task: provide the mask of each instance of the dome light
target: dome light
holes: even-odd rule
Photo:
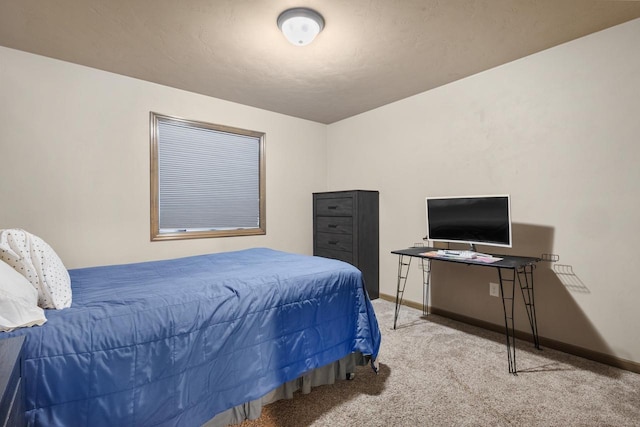
[[[293,8],[284,11],[279,16],[277,20],[277,24],[280,29],[289,42],[297,46],[305,46],[312,42],[319,33],[324,27],[324,20],[322,16],[314,10],[306,8]]]

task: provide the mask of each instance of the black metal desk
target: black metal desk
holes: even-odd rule
[[[474,259],[465,259],[448,257],[428,256],[424,254],[437,250],[436,248],[426,247],[415,247],[406,249],[396,250],[390,252],[399,256],[397,289],[394,319],[394,329],[396,329],[398,316],[403,297],[412,258],[420,258],[423,274],[423,314],[428,315],[428,300],[430,281],[431,261],[447,262],[496,268],[498,272],[499,281],[505,321],[505,331],[508,356],[509,373],[517,374],[514,317],[515,286],[516,276],[521,290],[533,337],[535,347],[540,349],[537,327],[534,296],[533,277],[533,271],[537,262],[541,261],[541,258],[501,255],[497,255],[501,260],[489,263]]]

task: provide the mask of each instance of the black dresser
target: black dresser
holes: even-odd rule
[[[353,190],[347,191],[313,193],[313,227],[314,255],[341,260],[350,263],[362,271],[369,296],[373,300],[379,297],[379,195],[378,191]]]
[[[3,339],[0,339],[0,426],[5,427],[20,427],[26,425],[25,412],[25,403],[22,373],[22,350],[25,337],[21,336]]]

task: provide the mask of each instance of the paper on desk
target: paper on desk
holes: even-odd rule
[[[502,260],[502,258],[490,256],[479,256],[474,260],[480,261],[486,263],[493,263]]]
[[[467,258],[457,257],[454,255],[439,254],[437,251],[431,251],[422,253],[418,255],[425,256],[430,258],[451,259],[470,261],[475,261],[485,263],[493,263],[502,260],[502,258],[490,256],[479,256],[475,258]]]

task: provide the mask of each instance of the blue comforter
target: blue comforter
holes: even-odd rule
[[[364,290],[361,273],[354,267],[343,262],[264,249],[248,250],[161,261],[71,270],[73,306],[65,310],[45,312],[49,321],[43,326],[18,330],[6,335],[26,335],[24,374],[26,381],[27,415],[30,425],[95,426],[199,425],[226,409],[260,397],[283,383],[354,352],[360,352],[376,359],[380,343],[380,334],[374,312]]]

